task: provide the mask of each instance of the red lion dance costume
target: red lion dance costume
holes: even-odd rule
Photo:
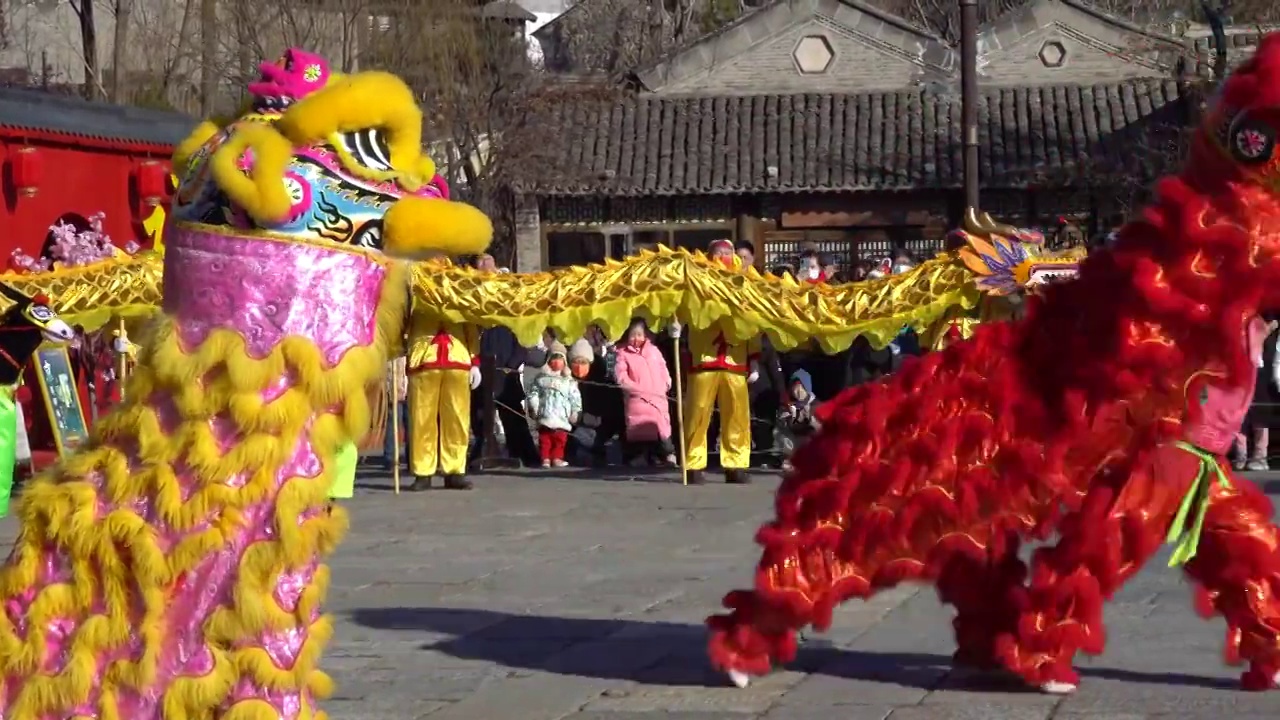
[[[1245,689],[1270,689],[1280,668],[1280,555],[1270,501],[1246,480],[1225,476],[1222,460],[1181,441],[1200,416],[1197,400],[1207,385],[1244,388],[1255,371],[1246,350],[1246,328],[1260,312],[1280,310],[1280,36],[1271,35],[1226,84],[1196,137],[1184,173],[1160,182],[1155,202],[1141,219],[1124,228],[1115,247],[1085,260],[1075,282],[1049,287],[1021,321],[981,326],[972,339],[924,356],[882,383],[852,388],[819,411],[823,429],[794,460],[795,468],[777,492],[776,517],[756,534],[763,551],[753,590],[731,592],[724,601],[731,613],[710,618],[710,657],[739,684],[795,657],[797,629],[829,627],[835,605],[908,581],[934,582],[942,600],[956,607],[957,666],[1008,670],[1047,692],[1070,692],[1079,680],[1071,664],[1077,651],[1096,654],[1104,650],[1103,603],[1139,570],[1183,520],[1203,512],[1197,544],[1178,548],[1203,614],[1221,613],[1227,621],[1227,659],[1250,665],[1242,680]],[[1056,531],[1060,541],[1035,551],[1029,567],[1017,557],[1020,541],[1046,539]]]

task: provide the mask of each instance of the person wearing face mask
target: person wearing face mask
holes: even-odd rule
[[[799,267],[799,279],[810,282],[817,283],[827,282],[828,277],[822,266],[822,259],[818,253],[810,250],[805,252],[800,256]]]
[[[885,256],[880,262],[872,264],[868,270],[866,275],[867,279],[880,279],[895,274],[895,267],[893,259]]]
[[[634,320],[618,350],[614,372],[618,384],[622,389],[625,399],[626,440],[628,447],[627,456],[633,456],[637,451],[644,452],[651,458],[663,459],[669,466],[677,464],[672,436],[672,426],[668,399],[673,384],[664,358],[658,347],[650,341],[645,323],[641,320]]]
[[[547,362],[529,389],[527,405],[530,416],[538,425],[539,446],[542,468],[568,466],[565,458],[568,435],[580,418],[582,410],[582,400],[577,381],[568,365],[566,349],[562,343],[554,341],[549,345]]]
[[[718,408],[720,423],[720,459],[727,483],[744,484],[750,481],[746,471],[750,464],[751,436],[748,385],[759,378],[758,359],[761,343],[757,337],[744,342],[731,342],[720,328],[714,326],[706,329],[690,328],[688,341],[691,358],[684,424],[689,483],[703,483],[708,459],[708,432],[713,412]],[[708,256],[730,268],[738,269],[740,262],[729,239],[712,241],[708,249]],[[682,330],[678,323],[671,323],[671,334],[678,339]]]
[[[788,377],[798,370],[802,370],[812,377],[816,397],[822,401],[831,399],[848,385],[848,352],[844,351],[829,355],[815,342],[809,341],[783,356],[778,384],[781,384],[781,377]],[[816,248],[808,248],[801,252],[799,259],[799,280],[815,284],[831,282],[833,278],[826,268],[832,266],[830,258],[818,252]]]
[[[407,361],[410,445],[410,465],[416,480],[408,490],[423,491],[431,488],[433,476],[442,472],[446,489],[471,489],[472,483],[466,478],[467,458],[470,441],[470,416],[471,392],[480,386],[481,376],[479,366],[480,332],[474,325],[446,322],[431,314],[414,309],[411,313]]]
[[[586,456],[593,466],[607,466],[608,443],[623,433],[623,402],[621,390],[612,382],[609,370],[611,348],[605,349],[603,334],[594,327],[568,347],[568,359],[572,375],[578,380],[583,409],[578,423],[569,436],[566,457]]]

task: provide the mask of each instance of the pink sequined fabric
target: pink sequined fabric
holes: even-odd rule
[[[299,606],[305,590],[315,588],[321,557],[277,565],[266,579],[265,594],[254,596],[263,580],[244,576],[244,558],[265,542],[297,549],[296,528],[340,526],[321,501],[308,503],[286,518],[281,512],[286,488],[323,476],[324,460],[312,443],[311,429],[325,415],[344,416],[344,400],[325,399],[324,405],[294,408],[310,414],[300,432],[272,438],[285,452],[270,473],[267,491],[249,493],[224,506],[213,500],[201,506],[195,521],[174,521],[175,506],[189,512],[196,491],[213,483],[243,489],[264,465],[212,480],[207,474],[211,456],[226,458],[249,442],[262,440],[262,429],[247,429],[242,400],[179,403],[190,382],[181,369],[158,366],[144,339],[137,372],[152,390],[147,396],[129,396],[117,413],[155,419],[162,438],[133,420],[97,434],[89,451],[109,448],[135,478],[157,478],[158,467],[178,482],[139,479],[128,498],[108,487],[105,468],[118,461],[106,459],[86,474],[61,476],[31,491],[46,496],[42,504],[67,510],[76,522],[134,528],[140,520],[144,540],[132,544],[116,539],[112,570],[61,535],[68,521],[37,523],[42,541],[33,589],[0,599],[18,642],[42,637],[43,649],[33,666],[0,676],[0,720],[187,720],[191,718],[249,717],[306,720],[317,712],[312,690],[318,670],[307,670],[305,643],[325,641],[318,606]],[[242,337],[252,358],[264,358],[287,337],[303,338],[321,351],[328,372],[352,350],[376,343],[376,315],[389,270],[376,257],[348,249],[218,234],[212,227],[174,228],[167,244],[164,284],[166,313],[183,355],[196,354],[214,329],[230,329]],[[222,543],[179,572],[156,603],[145,578],[178,549],[217,527]],[[236,388],[251,382],[264,407],[280,401],[291,390],[303,390],[289,402],[315,397],[305,381],[308,372],[286,362],[277,376],[235,381]],[[221,641],[207,636],[210,618],[226,612],[247,628],[244,618],[260,617],[265,602],[290,622]],[[38,604],[53,587],[64,583],[93,599],[65,616],[41,619]],[[33,700],[42,683],[71,672],[73,655],[77,664],[93,657],[87,688]],[[128,620],[128,638],[92,652],[72,651],[122,613]],[[200,381],[201,389],[227,385],[228,360],[239,358],[238,349],[227,348]],[[154,675],[141,686],[121,678],[118,664],[154,666]],[[191,692],[190,683],[215,676],[232,681],[213,696]],[[267,680],[258,667],[266,658],[274,672],[299,678],[289,688]],[[103,588],[108,578],[125,581],[125,603],[113,602]],[[61,504],[46,499],[65,490],[68,499]],[[210,442],[175,442],[177,438],[210,438]],[[358,388],[377,378],[352,378]],[[32,715],[30,707],[54,707]],[[56,706],[74,695],[73,705]]]
[[[188,348],[200,345],[214,328],[232,328],[244,338],[249,354],[256,359],[264,358],[283,338],[293,335],[315,340],[331,366],[338,364],[349,349],[374,342],[377,301],[386,269],[369,256],[305,244],[222,235],[209,228],[177,226],[167,241],[163,287],[165,312],[177,319],[183,343]]]

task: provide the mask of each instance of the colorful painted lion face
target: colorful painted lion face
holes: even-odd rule
[[[965,243],[958,255],[966,267],[975,274],[978,287],[986,293],[997,296],[1011,295],[1049,283],[1070,279],[1076,277],[1079,262],[1084,256],[1084,251],[1080,249],[1058,254],[1045,250],[1043,235],[1037,231],[998,224],[987,214],[970,211],[966,216],[963,228],[954,232]]]
[[[173,208],[174,220],[230,227],[241,233],[263,232],[310,242],[331,242],[412,255],[426,248],[449,254],[482,252],[493,232],[488,219],[475,208],[448,200],[448,189],[422,150],[422,114],[410,89],[399,78],[379,71],[339,76],[321,58],[301,50],[289,50],[278,62],[262,64],[260,81],[249,86],[255,98],[252,110],[221,128],[207,124],[175,154],[175,170],[181,177]]]

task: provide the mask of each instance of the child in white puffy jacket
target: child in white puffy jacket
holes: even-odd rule
[[[582,411],[582,401],[580,391],[568,365],[565,346],[559,342],[553,342],[549,348],[547,363],[533,383],[528,393],[526,402],[529,415],[536,423],[538,428],[540,454],[543,467],[564,467],[568,464],[564,458],[568,435],[578,421]]]

